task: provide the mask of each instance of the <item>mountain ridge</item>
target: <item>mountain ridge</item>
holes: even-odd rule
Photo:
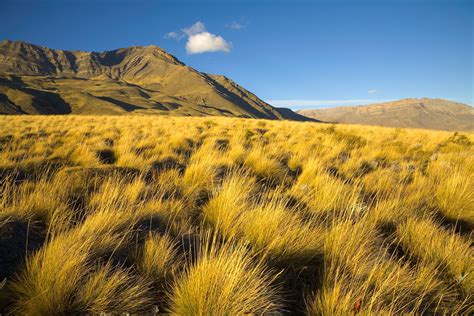
[[[59,50],[20,41],[11,41],[5,40],[0,43],[0,114],[123,114],[130,113],[147,114],[204,116],[213,115],[271,119],[312,120],[285,109],[281,109],[273,107],[227,77],[200,72],[188,66],[158,46],[134,46],[101,52],[94,52]]]
[[[339,123],[369,125],[376,125],[392,127],[423,128],[446,130],[474,131],[474,108],[468,105],[461,103],[443,99],[417,98],[409,98],[394,101],[355,106],[343,106],[321,109],[299,110],[297,113],[326,122]]]

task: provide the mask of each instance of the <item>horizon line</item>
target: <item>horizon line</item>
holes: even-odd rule
[[[271,99],[263,100],[267,103],[275,107],[282,107],[289,108],[293,110],[314,109],[322,109],[335,107],[340,106],[359,106],[380,103],[391,102],[399,100],[408,99],[424,99],[422,98],[414,98],[384,99],[356,99],[334,100],[306,99]],[[447,100],[466,104],[472,107],[474,103],[473,101],[466,101],[466,99],[456,98],[444,98],[436,97],[435,99],[443,99]]]

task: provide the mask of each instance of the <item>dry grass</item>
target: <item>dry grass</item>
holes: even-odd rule
[[[176,315],[240,315],[250,313],[258,314],[276,312],[280,307],[278,293],[272,285],[272,281],[276,277],[265,266],[263,262],[254,257],[243,244],[235,244],[231,242],[219,244],[215,236],[205,232],[203,238],[198,245],[196,262],[192,264],[180,275],[176,278],[170,296],[170,313]]]
[[[317,315],[368,314],[470,314],[474,312],[473,230],[474,224],[474,156],[473,135],[433,131],[222,118],[67,116],[9,116],[0,119],[0,313],[25,314],[108,314],[165,312],[191,315],[297,312]]]

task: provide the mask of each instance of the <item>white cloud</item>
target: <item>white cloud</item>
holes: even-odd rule
[[[189,36],[192,36],[206,31],[204,23],[200,21],[199,21],[187,28],[183,28],[182,31],[184,33]]]
[[[375,89],[369,89],[367,93],[370,95],[373,94],[377,93],[377,90]]]
[[[187,28],[183,28],[179,33],[174,31],[167,33],[164,37],[168,39],[174,39],[179,41],[179,40],[187,35],[188,39],[186,45],[186,50],[188,54],[196,54],[210,52],[230,52],[232,44],[228,42],[221,36],[216,35],[206,31],[204,23],[199,21]]]
[[[245,28],[245,25],[241,24],[237,22],[233,22],[231,23],[226,25],[227,28],[235,30],[239,30]]]
[[[216,52],[220,51],[225,52],[229,52],[231,48],[231,44],[227,42],[220,36],[215,35],[208,32],[203,32],[193,35],[189,36],[188,40],[186,44],[186,50],[188,54],[195,54],[209,52]]]
[[[266,102],[274,106],[279,107],[287,107],[295,110],[302,109],[327,108],[337,106],[341,106],[360,105],[385,102],[394,101],[391,99],[360,99],[338,100],[319,100],[297,99],[289,99],[287,100],[267,100]]]

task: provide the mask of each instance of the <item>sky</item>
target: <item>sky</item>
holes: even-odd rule
[[[364,104],[406,98],[443,98],[474,105],[473,95],[474,85],[473,78],[474,0],[429,0],[293,1],[230,1],[139,1],[106,0],[84,1],[75,0],[49,1],[0,0],[0,39],[20,40],[57,49],[93,51],[101,51],[137,45],[158,45],[198,71],[225,75],[273,105],[295,109]]]

